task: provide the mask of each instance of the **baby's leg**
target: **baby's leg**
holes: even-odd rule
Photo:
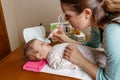
[[[79,44],[78,48],[81,54],[87,59],[91,62],[95,64],[96,64],[94,56],[92,52],[92,49],[86,46],[80,45]]]
[[[106,63],[106,58],[104,50],[100,49],[102,50],[98,49],[96,49],[85,46],[79,45],[78,49],[79,49],[82,55],[91,62],[95,64],[97,64],[101,67],[105,67]]]
[[[97,65],[98,63],[98,66],[103,67],[107,66],[106,65],[106,59],[105,52],[103,48],[99,48],[93,49],[95,48],[90,48],[90,51],[91,49],[93,56],[94,54],[94,58],[96,62]]]
[[[100,67],[105,67],[106,65],[106,58],[104,50],[98,49],[97,49],[93,51],[93,53],[95,57],[95,59],[97,63]]]

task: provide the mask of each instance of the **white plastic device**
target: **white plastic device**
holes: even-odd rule
[[[63,16],[61,15],[58,16],[59,27],[63,27],[64,26],[62,20],[63,22]],[[58,31],[58,28],[54,30],[49,34],[48,38],[51,38],[54,34],[55,33]]]

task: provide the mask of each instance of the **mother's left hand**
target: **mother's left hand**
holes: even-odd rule
[[[81,58],[83,58],[82,54],[80,52],[75,44],[69,44],[66,48],[64,54],[65,59],[66,59],[77,65],[78,65],[81,60]]]

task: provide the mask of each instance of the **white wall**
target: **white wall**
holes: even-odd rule
[[[40,24],[40,23],[44,23],[43,24],[46,28],[48,32],[50,30],[49,25],[52,22],[56,22],[57,20],[58,15],[62,14],[62,12],[60,7],[59,0],[14,0],[15,11],[16,17],[17,25],[19,32],[20,41],[22,44],[23,40],[24,42],[22,32],[24,28],[32,26],[36,26]]]
[[[23,29],[27,27],[39,25],[39,23],[43,23],[43,24],[46,28],[48,32],[50,30],[49,26],[50,28],[50,24],[51,22],[55,22],[57,21],[57,17],[61,14],[63,14],[60,6],[60,2],[59,1],[61,0],[14,0],[15,11],[16,17],[17,25],[19,32],[20,42],[22,43],[24,41],[22,33]],[[86,33],[89,32],[89,29],[87,29],[83,31]]]
[[[1,0],[2,5],[3,9],[4,15],[5,20],[7,29],[9,39],[12,52],[15,48],[16,50],[16,46],[17,48],[20,44],[18,36],[18,30],[16,24],[15,16],[14,12],[13,3],[11,0]]]

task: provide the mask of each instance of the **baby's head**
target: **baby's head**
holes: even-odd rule
[[[51,48],[51,46],[47,43],[36,39],[32,39],[34,40],[31,40],[25,44],[24,51],[26,59],[32,61],[39,61],[43,59],[46,59],[49,52]]]

